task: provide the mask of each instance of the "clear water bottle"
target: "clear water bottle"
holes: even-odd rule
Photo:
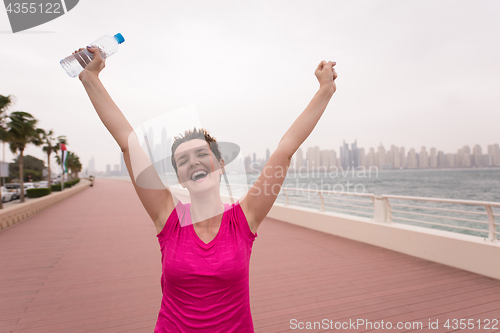
[[[60,64],[70,77],[77,77],[80,73],[93,59],[94,55],[86,49],[85,49],[77,53],[69,56],[60,61]],[[93,42],[89,46],[98,48],[104,60],[118,51],[118,45],[124,42],[124,37],[119,33],[113,36],[106,35],[100,38]]]

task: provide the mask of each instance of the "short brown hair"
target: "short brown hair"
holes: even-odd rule
[[[184,135],[180,134],[179,136],[174,137],[175,140],[171,148],[171,162],[177,175],[177,167],[174,156],[176,149],[183,143],[195,139],[201,139],[206,141],[209,145],[210,149],[214,154],[218,161],[222,160],[221,159],[221,155],[216,139],[209,134],[207,130],[202,128],[197,130],[196,126],[193,130],[185,130]]]

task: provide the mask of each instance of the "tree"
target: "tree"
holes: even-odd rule
[[[42,143],[38,132],[35,127],[37,120],[29,113],[20,111],[13,112],[8,116],[10,120],[7,124],[8,139],[11,151],[15,154],[19,154],[19,174],[21,193],[20,202],[24,202],[24,187],[23,170],[24,150],[27,144],[34,144],[38,146]]]
[[[48,186],[50,189],[51,183],[51,172],[50,157],[52,153],[52,152],[56,152],[55,147],[55,142],[53,141],[57,140],[51,135],[53,135],[53,131],[51,130],[47,132],[46,131],[42,129],[38,129],[37,131],[38,131],[41,137],[43,144],[42,150],[47,153],[48,161]]]
[[[8,118],[6,112],[9,106],[13,103],[13,99],[10,95],[6,96],[0,95],[0,140],[3,141],[7,141],[7,134],[8,136],[5,126],[5,119]]]
[[[69,152],[68,155],[67,166],[68,168],[71,172],[71,179],[75,179],[78,177],[78,173],[82,170],[82,166],[80,162],[79,157],[72,152]]]
[[[77,178],[78,177],[78,173],[82,170],[82,166],[81,164],[78,156],[72,152],[68,152],[66,163],[67,169],[71,171],[71,179],[67,180],[72,180]],[[60,166],[61,164],[61,157],[57,156],[56,157],[56,161]]]
[[[58,154],[58,151],[61,150],[61,154],[62,156],[61,144],[67,145],[68,144],[67,141],[66,136],[62,135],[57,137],[58,142],[54,148],[54,151],[56,155],[56,161],[60,166],[61,164],[61,158]],[[64,179],[64,173],[62,173],[62,177],[61,180],[63,183]]]
[[[6,96],[0,95],[0,114],[4,112],[13,102],[13,97],[10,95]]]
[[[38,181],[43,180],[43,170],[45,169],[45,165],[44,161],[29,155],[25,155],[23,161],[23,172],[24,182],[29,181],[30,175],[32,181]],[[9,178],[19,180],[19,156],[13,160],[15,161],[9,164],[9,170],[10,176]]]

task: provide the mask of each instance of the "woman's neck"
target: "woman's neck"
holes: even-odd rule
[[[191,196],[191,206],[190,210],[192,223],[206,222],[205,224],[208,226],[212,224],[216,224],[220,223],[220,216],[224,211],[224,205],[221,200],[220,195],[219,189],[217,187],[213,193],[203,193],[203,195],[197,196]]]

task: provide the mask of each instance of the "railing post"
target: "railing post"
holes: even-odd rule
[[[289,199],[286,189],[283,189],[285,196],[285,206],[288,206],[289,204]]]
[[[386,210],[386,222],[388,223],[392,223],[392,211],[391,206],[389,200],[389,198],[385,197],[383,197],[385,210]]]
[[[392,222],[392,219],[388,220],[388,215],[386,199],[388,200],[388,199],[381,196],[373,196],[374,210],[374,221],[376,222],[385,223]]]
[[[490,241],[494,241],[496,238],[495,220],[494,217],[491,206],[489,205],[485,205],[486,210],[488,215],[489,229],[488,238]]]
[[[322,191],[319,192],[319,193],[321,204],[321,206],[320,211],[323,212],[325,211],[325,206],[324,199],[322,193]]]

